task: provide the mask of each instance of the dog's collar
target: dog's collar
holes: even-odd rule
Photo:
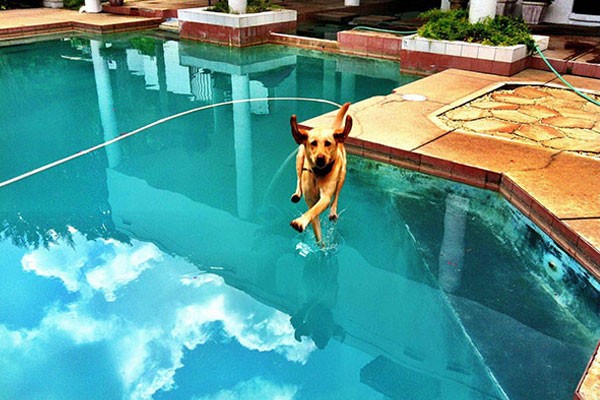
[[[332,171],[334,164],[333,160],[332,162],[326,165],[325,167],[321,168],[314,167],[311,169],[303,168],[303,171],[306,171],[312,173],[318,177],[323,177],[327,175]]]

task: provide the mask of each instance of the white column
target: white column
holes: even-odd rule
[[[360,4],[360,0],[345,0],[344,3],[345,6],[359,6]]]
[[[90,13],[100,13],[102,10],[102,8],[100,0],[85,0],[85,12]]]
[[[496,4],[497,0],[470,0],[469,13],[469,20],[472,24],[483,20],[488,17],[493,18],[496,13]]]
[[[237,14],[246,14],[247,0],[228,0],[228,4],[232,11],[233,12]]]
[[[108,65],[102,57],[100,53],[101,41],[91,39],[90,43],[94,72],[98,102],[100,116],[103,133],[104,141],[112,140],[118,136],[118,132],[116,116],[114,109],[113,97]],[[120,145],[118,142],[105,147],[108,160],[109,168],[112,168],[119,164],[121,159],[121,152]],[[125,66],[117,66],[122,68]]]
[[[469,200],[455,194],[449,194],[446,199],[446,207],[444,219],[444,233],[439,258],[439,268],[438,277],[441,288],[445,291],[451,293],[455,291],[460,287],[463,269],[464,255],[464,239],[466,228],[466,218],[469,205]]]
[[[253,204],[253,180],[251,120],[250,105],[248,101],[241,103],[234,103],[233,108],[234,132],[234,142],[236,169],[236,184],[238,216],[243,219],[248,219],[251,215]],[[231,75],[232,91],[232,100],[247,99],[250,95],[250,87],[248,75]]]

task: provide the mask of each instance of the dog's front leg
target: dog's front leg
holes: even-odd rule
[[[340,174],[332,204],[330,208],[329,219],[335,221],[338,219],[337,209],[338,205],[339,195],[344,184],[346,175],[346,170],[344,166],[340,172]]]
[[[304,145],[299,145],[298,152],[296,158],[296,163],[295,167],[297,176],[296,190],[291,197],[291,202],[295,203],[299,202],[302,196],[302,188],[301,184],[303,169],[304,167],[305,149]]]
[[[331,201],[331,196],[327,195],[321,194],[319,200],[306,212],[298,218],[292,221],[290,224],[293,228],[302,233],[306,228],[306,226],[322,213],[329,205]],[[322,241],[321,240],[320,222],[318,227],[315,231],[315,236],[318,242]],[[318,218],[316,222],[319,222]]]

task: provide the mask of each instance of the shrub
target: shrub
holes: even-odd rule
[[[208,8],[207,10],[209,11],[225,13],[230,13],[231,11],[227,1],[225,0],[220,0],[213,6]]]
[[[272,3],[272,0],[247,0],[247,13],[255,13],[267,11],[270,11],[281,8],[281,7]],[[226,13],[231,13],[231,10],[228,4],[227,0],[220,0],[213,6],[207,9],[210,11]]]
[[[477,23],[471,24],[468,19],[468,14],[466,10],[455,10],[445,11],[436,9],[421,14],[421,18],[426,19],[426,23],[418,29],[418,35],[426,38],[442,40],[454,40],[478,43],[496,46],[510,46],[524,43],[531,52],[535,49],[535,43],[526,24],[520,19],[500,15]]]
[[[68,9],[77,10],[81,8],[84,4],[85,0],[63,0],[63,7]]]

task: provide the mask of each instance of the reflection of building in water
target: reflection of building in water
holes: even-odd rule
[[[132,153],[118,165],[111,165],[107,171],[107,183],[112,216],[117,228],[135,237],[149,238],[167,252],[185,257],[199,266],[216,266],[229,285],[240,288],[265,303],[296,317],[292,320],[298,339],[308,338],[323,349],[332,340],[340,341],[373,357],[373,361],[364,367],[360,377],[373,388],[394,398],[400,389],[374,380],[370,372],[377,365],[387,365],[379,377],[393,377],[411,370],[428,385],[440,388],[440,392],[469,398],[473,386],[494,396],[495,390],[486,370],[474,354],[471,342],[458,333],[448,339],[449,332],[462,332],[438,290],[424,283],[371,264],[361,253],[360,244],[345,246],[333,260],[305,260],[295,255],[288,239],[273,232],[261,233],[262,226],[256,222],[257,194],[264,190],[267,183],[254,177],[268,164],[268,171],[275,171],[281,161],[256,156],[255,140],[266,141],[263,137],[253,137],[254,115],[261,115],[280,106],[262,102],[253,106],[241,102],[228,109],[215,109],[210,115],[216,130],[208,133],[210,146],[204,149],[200,157],[186,157],[186,147],[176,148],[173,144],[150,155],[159,158],[163,152],[183,152],[172,160],[183,159],[185,164],[150,163],[140,170],[129,166],[149,155]],[[176,66],[174,56],[166,45],[163,58],[166,71],[174,70],[181,78],[165,80],[167,91],[178,90],[198,101],[218,101],[229,97],[234,100],[275,95],[279,85],[297,86],[296,56],[276,56],[251,54],[251,59],[220,61],[222,55],[182,48]],[[350,97],[356,86],[352,74],[338,75],[340,69],[352,67],[328,60],[323,65],[320,95],[333,97],[340,90]],[[143,73],[146,90],[161,90],[159,69],[151,65],[151,57],[128,54],[128,67]],[[410,266],[419,265],[420,259],[414,247],[403,246],[403,263]],[[382,212],[359,195],[354,201],[374,216]],[[472,369],[459,376],[447,366],[462,365],[465,360]],[[406,230],[396,230],[392,233],[403,243],[413,243]],[[380,304],[381,293],[398,295],[398,303]],[[217,158],[219,165],[231,165],[230,169],[215,170],[208,165]],[[231,207],[223,202],[224,198],[234,198],[235,204]],[[214,190],[230,192],[222,196]],[[285,109],[286,125],[290,113]],[[271,77],[265,71],[276,71]]]
[[[213,85],[212,80],[211,71],[203,68],[194,67],[190,67],[190,72],[191,92],[193,96],[193,101],[199,101],[207,103],[213,103]]]

